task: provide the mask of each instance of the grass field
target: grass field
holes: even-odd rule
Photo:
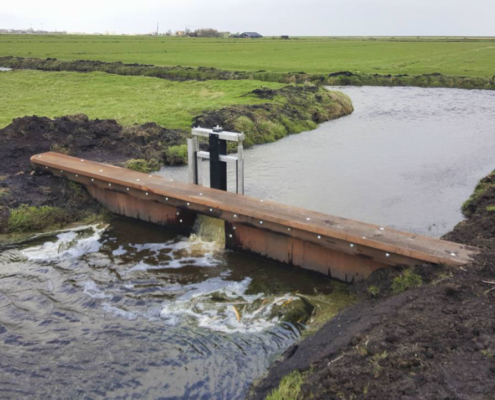
[[[388,38],[375,39],[357,38],[299,38],[291,40],[267,39],[255,40],[132,36],[78,36],[62,35],[56,36],[0,35],[0,56],[49,57],[67,60],[81,59],[162,65],[203,66],[234,70],[281,72],[325,73],[346,70],[359,73],[400,74],[421,74],[438,72],[449,75],[462,75],[476,77],[490,77],[495,75],[495,39],[429,38],[404,38],[400,39]]]
[[[246,80],[234,81],[176,82],[148,77],[129,77],[96,72],[83,74],[72,72],[46,72],[25,70],[27,71],[0,72],[0,102],[1,106],[0,121],[0,129],[9,124],[13,118],[28,115],[34,115],[52,117],[83,113],[91,118],[114,119],[124,125],[139,123],[154,122],[167,128],[190,129],[192,117],[206,110],[217,109],[228,105],[243,104],[257,104],[265,101],[253,96],[243,96],[258,87],[281,88],[282,84]]]

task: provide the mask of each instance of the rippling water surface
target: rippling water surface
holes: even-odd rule
[[[0,249],[0,399],[242,399],[250,383],[264,373],[270,362],[298,338],[308,316],[315,312],[306,300],[325,295],[324,304],[336,310],[352,301],[340,284],[319,277],[223,250],[203,223],[189,239],[146,224],[121,219],[108,226],[88,226],[31,238],[22,244]],[[292,136],[273,144],[260,146],[246,152],[246,193],[324,212],[438,236],[451,229],[462,218],[458,207],[470,194],[477,181],[494,168],[495,122],[495,92],[437,89],[399,88],[342,88],[352,98],[356,110],[353,115],[321,125],[317,130]],[[188,172],[185,168],[166,168],[160,173],[185,180]]]
[[[275,143],[259,146],[245,152],[246,159],[245,186],[247,194],[326,213],[438,237],[452,229],[463,218],[459,207],[469,197],[478,181],[495,168],[494,152],[495,146],[495,91],[449,89],[366,87],[335,87],[351,97],[356,111],[349,116],[322,124],[314,131],[293,135]],[[164,171],[167,175],[174,174],[177,179],[187,179],[187,171],[183,168]],[[230,188],[236,184],[230,181]]]
[[[195,235],[185,238],[146,224],[127,220],[117,220],[110,226],[88,226],[34,238],[20,245],[3,251],[0,255],[0,398],[79,399],[242,399],[250,382],[262,374],[271,361],[299,337],[303,313],[292,319],[285,318],[293,305],[306,306],[301,295],[330,294],[338,285],[322,278],[291,270],[222,250],[217,242],[206,242]],[[337,309],[350,301],[345,293],[328,296]]]

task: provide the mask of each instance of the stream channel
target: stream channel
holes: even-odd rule
[[[311,321],[333,313],[353,302],[344,285],[313,274],[222,250],[222,230],[207,218],[197,224],[196,233],[187,239],[158,227],[126,219],[117,219],[108,226],[92,225],[36,236],[0,252],[0,399],[243,399],[251,382],[263,374],[271,362],[299,338]],[[321,125],[317,130],[289,136],[283,140],[246,151],[246,194],[328,213],[439,237],[461,220],[460,205],[468,197],[479,179],[494,169],[495,121],[495,92],[443,89],[350,87],[341,89],[353,99],[355,114]],[[165,168],[159,174],[185,181],[187,168]]]

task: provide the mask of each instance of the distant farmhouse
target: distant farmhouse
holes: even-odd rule
[[[256,32],[245,32],[239,35],[240,38],[249,38],[253,39],[258,38],[263,38],[263,36]]]

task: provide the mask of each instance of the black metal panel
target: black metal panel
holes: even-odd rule
[[[210,170],[210,184],[211,188],[227,191],[227,164],[220,161],[220,155],[227,155],[227,141],[219,139],[219,135],[214,133],[209,135]]]

